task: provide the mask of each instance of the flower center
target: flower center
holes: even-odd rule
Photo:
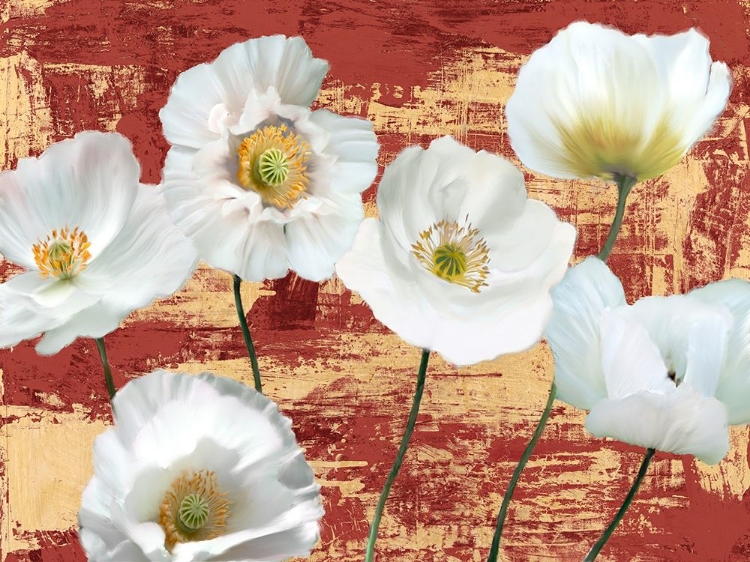
[[[173,481],[169,489],[165,494],[160,507],[159,523],[165,531],[165,545],[170,552],[177,543],[208,540],[221,536],[227,526],[227,519],[230,513],[231,502],[227,498],[227,494],[219,491],[216,475],[213,471],[201,470],[194,472],[185,471]]]
[[[188,532],[193,532],[199,529],[206,523],[209,513],[208,503],[200,494],[192,493],[185,497],[180,504],[177,523],[181,527]]]
[[[468,224],[461,226],[455,221],[442,220],[419,234],[420,238],[412,247],[412,251],[421,264],[429,271],[444,280],[468,288],[477,294],[482,287],[488,285],[485,281],[489,273],[489,252],[485,241],[479,237],[479,231]]]
[[[267,204],[283,209],[291,209],[307,190],[309,183],[307,166],[311,150],[309,145],[299,136],[283,125],[277,126],[268,126],[257,130],[243,141],[238,149],[239,167],[237,177],[242,187],[256,191]]]
[[[86,234],[77,227],[71,230],[66,227],[59,230],[54,228],[44,241],[40,241],[32,246],[33,256],[43,278],[54,276],[60,279],[69,279],[86,268],[87,264],[91,257],[89,250],[90,244]]]

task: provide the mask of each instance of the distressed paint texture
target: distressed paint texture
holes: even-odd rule
[[[269,33],[303,34],[316,55],[332,62],[318,105],[372,119],[382,144],[381,169],[405,146],[449,133],[473,147],[489,149],[514,158],[506,138],[503,107],[511,93],[519,65],[558,29],[579,18],[615,24],[628,32],[673,33],[695,25],[711,37],[713,58],[729,62],[736,82],[730,104],[713,133],[665,176],[638,186],[631,197],[623,231],[610,262],[624,281],[629,298],[673,293],[729,276],[750,278],[750,192],[747,137],[750,52],[750,4],[734,0],[617,2],[448,0],[421,1],[221,0],[6,0],[0,3],[0,163],[5,167],[83,129],[116,130],[130,137],[142,164],[144,181],[158,182],[166,150],[157,115],[178,72],[213,57],[233,42]],[[244,298],[256,340],[266,391],[290,417],[323,487],[327,513],[313,561],[361,561],[369,519],[403,431],[420,355],[375,321],[367,307],[336,280],[318,285],[290,277],[244,288]],[[435,357],[430,366],[423,406],[407,459],[391,495],[378,544],[379,560],[433,562],[484,561],[504,488],[538,418],[552,378],[551,354],[542,344],[529,352],[458,371]],[[91,440],[112,421],[94,342],[79,341],[53,358],[38,357],[29,342],[0,352],[0,461],[0,562],[72,562],[86,559],[76,541],[75,518],[82,489],[91,472]],[[583,431],[583,414],[559,404],[518,488],[504,539],[502,561],[580,560],[619,505],[640,462],[642,451],[615,442],[595,440]],[[629,514],[601,556],[601,561],[735,562],[750,560],[750,477],[748,428],[735,428],[729,457],[715,468],[688,459],[659,453]],[[107,340],[117,386],[158,367],[196,372],[207,369],[248,382],[252,381],[233,307],[230,276],[202,267],[175,297],[134,314]],[[615,189],[600,182],[560,182],[526,173],[531,195],[547,202],[579,229],[576,260],[599,250],[614,211]],[[369,214],[374,214],[374,187],[365,193]],[[0,266],[3,279],[18,271],[7,263]]]

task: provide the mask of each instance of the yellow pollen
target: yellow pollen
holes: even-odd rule
[[[442,220],[421,233],[420,238],[412,247],[413,254],[427,270],[444,280],[467,288],[476,293],[480,292],[481,287],[488,285],[485,281],[489,274],[489,251],[485,241],[479,237],[479,230],[472,228],[470,224],[459,226],[458,222]]]
[[[238,149],[239,166],[237,175],[239,183],[246,189],[254,190],[260,195],[265,203],[283,209],[291,209],[309,188],[308,162],[311,151],[310,146],[299,136],[283,125],[277,126],[268,126],[257,130],[243,141]]]
[[[174,480],[162,501],[160,508],[159,522],[165,533],[165,546],[170,552],[177,543],[208,540],[221,536],[226,529],[231,503],[227,498],[227,494],[219,491],[216,475],[213,471],[201,470],[194,472],[185,471]]]
[[[69,279],[85,269],[91,257],[89,250],[91,245],[86,234],[77,227],[71,230],[66,227],[59,230],[54,228],[44,241],[40,241],[32,246],[33,256],[43,278],[54,276],[60,279]]]

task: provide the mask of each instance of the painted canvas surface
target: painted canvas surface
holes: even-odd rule
[[[711,58],[728,63],[735,84],[728,105],[713,131],[667,174],[637,185],[629,198],[627,219],[609,263],[624,284],[628,299],[677,293],[729,276],[750,279],[750,189],[748,139],[750,76],[750,3],[743,0],[667,1],[517,1],[279,0],[272,2],[237,0],[5,0],[0,3],[0,156],[3,170],[82,130],[118,131],[132,140],[144,181],[158,184],[167,149],[158,115],[179,72],[215,57],[228,45],[253,37],[278,33],[303,36],[316,56],[331,62],[317,105],[372,120],[380,143],[379,172],[404,148],[447,134],[475,149],[487,149],[518,162],[507,139],[504,110],[521,65],[562,27],[580,19],[617,26],[627,33],[675,33],[695,26],[711,39]],[[402,435],[421,353],[377,322],[365,303],[336,279],[318,284],[289,275],[285,279],[243,285],[243,298],[256,343],[266,392],[289,418],[322,487],[326,515],[312,561],[361,561],[370,519]],[[389,499],[378,540],[379,561],[474,562],[485,561],[502,495],[543,408],[552,379],[552,356],[545,343],[529,351],[459,370],[435,356],[427,378],[424,401],[406,461]],[[53,357],[38,356],[31,341],[0,353],[0,562],[78,562],[86,559],[78,542],[76,517],[83,488],[92,474],[92,440],[111,423],[111,411],[94,342],[80,339]],[[594,438],[583,430],[584,413],[558,403],[515,494],[499,559],[510,562],[581,560],[620,505],[641,462],[642,449]],[[742,562],[750,560],[750,428],[732,428],[730,454],[712,468],[687,456],[658,453],[632,507],[599,560],[623,562]],[[252,374],[235,314],[230,275],[201,265],[180,293],[131,315],[107,340],[116,386],[158,368],[193,373],[209,370],[252,384]],[[617,201],[614,186],[600,181],[557,181],[525,171],[530,196],[543,200],[578,230],[574,261],[597,252],[607,235]],[[377,181],[364,195],[368,216],[375,216]],[[0,276],[4,280],[21,270],[3,261]]]

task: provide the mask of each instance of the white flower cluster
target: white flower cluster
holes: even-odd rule
[[[117,133],[82,132],[0,174],[0,254],[25,270],[0,285],[0,347],[41,336],[37,352],[52,355],[80,336],[102,341],[130,312],[181,289],[200,259],[235,276],[236,283],[281,278],[291,269],[302,278],[320,282],[335,274],[366,301],[376,318],[424,354],[413,417],[376,515],[366,560],[371,560],[382,505],[403,458],[419,405],[429,351],[461,367],[531,348],[546,336],[554,355],[557,398],[589,412],[585,426],[592,434],[662,451],[691,455],[717,464],[729,451],[728,424],[750,423],[750,283],[738,280],[719,281],[685,295],[645,298],[627,305],[622,285],[604,263],[617,234],[631,186],[668,171],[707,132],[726,105],[732,81],[726,64],[710,61],[707,39],[693,30],[673,36],[628,36],[614,29],[578,21],[563,30],[524,64],[507,108],[508,136],[517,157],[530,169],[559,178],[602,178],[619,184],[620,204],[606,252],[568,269],[577,233],[543,202],[528,198],[522,171],[501,156],[464,146],[449,136],[403,150],[385,169],[377,191],[378,218],[364,219],[362,196],[378,173],[378,143],[371,121],[311,108],[329,67],[298,37],[268,36],[232,45],[214,60],[180,74],[160,115],[169,148],[160,186],[143,185],[130,142]],[[238,382],[206,373],[195,376],[157,371],[129,382],[113,396],[114,426],[95,440],[95,474],[84,491],[79,517],[81,542],[89,560],[107,562],[276,561],[309,554],[317,541],[323,509],[319,488],[287,419],[270,399]],[[248,328],[243,325],[251,359],[256,361]]]

